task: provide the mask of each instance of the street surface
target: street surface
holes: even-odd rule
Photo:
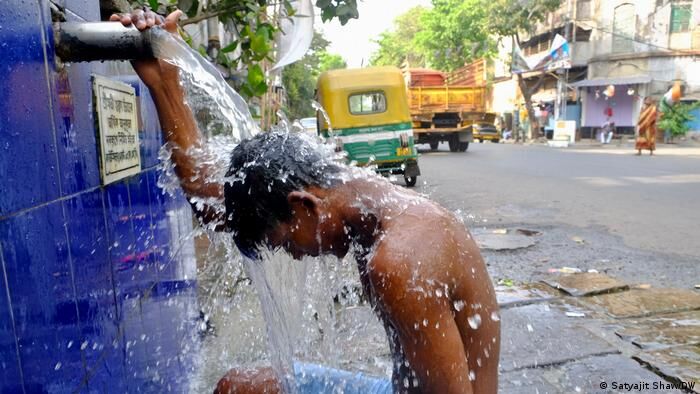
[[[529,281],[541,271],[562,266],[615,271],[616,276],[638,283],[648,283],[663,286],[691,288],[700,281],[700,242],[696,242],[700,227],[700,211],[697,198],[700,194],[700,148],[666,148],[662,145],[655,156],[636,156],[632,147],[607,146],[603,148],[584,146],[576,148],[558,149],[535,145],[474,143],[465,154],[450,153],[445,145],[441,145],[438,152],[430,152],[424,145],[419,162],[422,173],[418,189],[452,210],[459,210],[471,232],[503,228],[526,228],[543,232],[538,245],[523,256],[494,256],[492,275]]]

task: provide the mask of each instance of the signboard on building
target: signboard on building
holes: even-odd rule
[[[137,173],[141,170],[140,147],[138,132],[137,111],[135,91],[133,87],[127,84],[99,76],[93,76],[93,90],[97,122],[101,177],[103,184],[108,184]]]
[[[568,69],[572,67],[570,46],[567,40],[557,33],[548,51],[541,55],[537,56],[526,57],[516,42],[513,54],[513,61],[511,67],[512,72],[517,74],[522,73],[536,71],[551,71],[559,69]]]

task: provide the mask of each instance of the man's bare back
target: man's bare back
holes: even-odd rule
[[[394,359],[394,373],[392,379],[395,391],[427,393],[495,393],[497,389],[497,374],[500,339],[498,307],[492,285],[477,246],[461,222],[452,214],[430,200],[381,179],[352,180],[331,189],[309,188],[306,192],[325,202],[323,226],[330,228],[349,228],[348,237],[333,245],[325,246],[340,258],[349,250],[348,240],[354,240],[356,256],[364,290],[385,327]],[[219,392],[260,392],[254,389],[250,391],[233,391],[234,381],[242,382],[240,371],[233,371],[219,384]],[[314,253],[307,251],[291,250],[297,257]],[[258,380],[271,371],[262,371],[262,375],[248,374]],[[326,238],[333,238],[328,230]]]
[[[375,181],[356,189],[382,203],[378,203],[380,233],[366,262],[366,273],[363,277],[363,283],[390,335],[395,332],[394,353],[405,358],[412,370],[399,369],[393,379],[395,385],[404,386],[407,381],[413,387],[414,373],[422,392],[460,393],[467,392],[485,393],[496,392],[499,345],[499,313],[494,290],[477,246],[464,226],[453,214],[431,201],[412,192],[387,183],[377,189]]]

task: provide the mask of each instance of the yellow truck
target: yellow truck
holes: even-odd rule
[[[496,115],[486,112],[486,87],[463,86],[446,84],[444,74],[438,71],[409,69],[404,73],[407,83],[409,106],[413,124],[414,138],[416,143],[428,143],[433,150],[437,149],[439,142],[447,142],[451,152],[463,152],[467,150],[470,142],[474,141],[472,125],[481,124],[492,124]]]

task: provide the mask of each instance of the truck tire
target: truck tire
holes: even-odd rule
[[[460,142],[459,145],[459,150],[460,152],[464,152],[468,149],[469,145],[469,142]]]
[[[432,150],[437,150],[439,145],[439,141],[433,141],[429,143],[431,151]]]
[[[416,185],[417,181],[417,176],[408,176],[404,175],[404,180],[407,187],[413,187]]]
[[[450,152],[458,152],[460,148],[460,143],[457,135],[456,134],[452,136],[451,136],[448,142]]]

